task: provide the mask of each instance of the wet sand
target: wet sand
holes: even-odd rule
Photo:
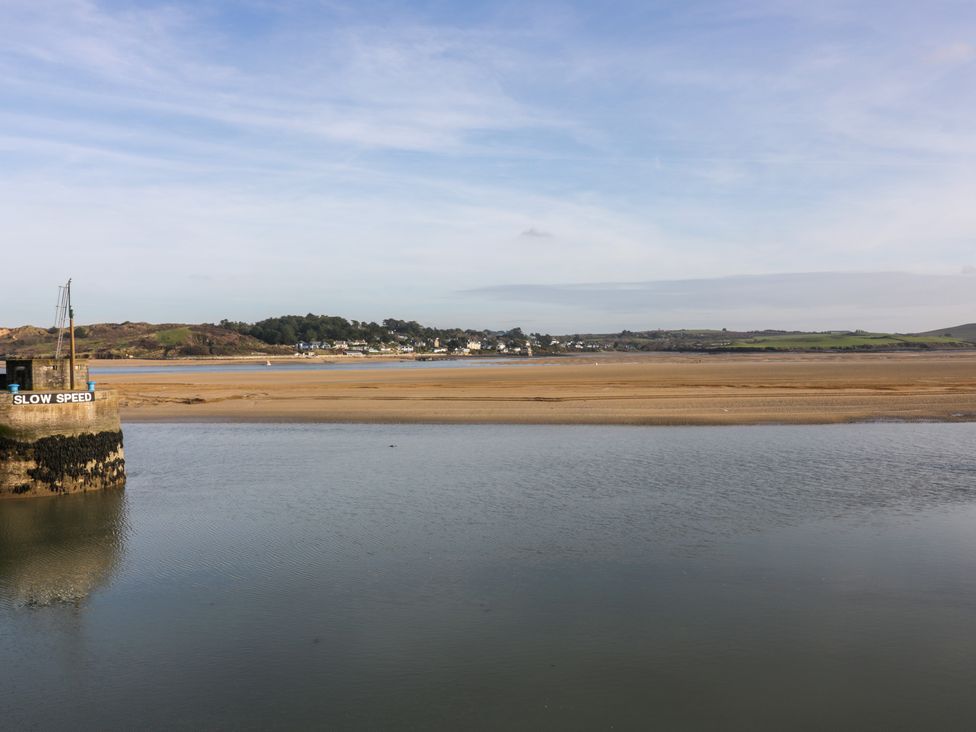
[[[660,355],[603,354],[590,357],[544,360],[525,365],[454,369],[401,369],[282,371],[100,374],[98,385],[119,389],[124,421],[186,421],[596,424],[700,425],[781,423],[802,424],[887,420],[976,421],[976,352],[939,352],[914,354]]]

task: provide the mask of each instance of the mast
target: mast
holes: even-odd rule
[[[71,279],[69,279],[66,287],[67,291],[67,303],[69,318],[69,332],[70,342],[69,363],[70,385],[70,390],[75,391],[75,365],[76,349],[75,338],[74,313],[71,301]]]
[[[56,308],[56,326],[58,333],[57,347],[55,353],[55,359],[62,358],[65,329],[65,325],[67,317],[67,289],[68,285],[59,286],[58,300]]]

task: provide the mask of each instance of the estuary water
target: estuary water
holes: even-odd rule
[[[243,363],[218,363],[164,362],[156,364],[134,366],[130,365],[91,367],[91,376],[127,374],[186,373],[247,373],[251,372],[272,373],[289,373],[310,371],[429,370],[475,368],[498,366],[536,366],[541,362],[526,358],[490,357],[462,357],[458,358],[433,358],[429,360],[406,359],[402,360],[372,360],[367,358],[342,361],[318,361],[272,362],[268,365],[259,362]]]
[[[976,707],[976,424],[873,424],[825,426],[691,428],[198,424],[126,426],[129,483],[125,491],[0,504],[0,727],[11,729],[416,729],[426,730],[972,729]]]

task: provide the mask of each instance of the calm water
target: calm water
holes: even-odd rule
[[[125,430],[130,483],[124,492],[0,504],[0,727],[7,729],[582,729],[972,729],[976,707],[976,424],[881,424],[819,427],[679,428],[518,427],[514,426],[132,425]]]
[[[273,362],[271,366],[260,363],[209,363],[205,364],[183,363],[162,363],[158,365],[92,367],[90,371],[92,375],[174,373],[197,373],[278,372],[348,370],[401,370],[424,369],[429,370],[497,366],[528,366],[540,363],[526,358],[484,357],[436,359],[427,361],[409,360],[356,360],[337,362]]]

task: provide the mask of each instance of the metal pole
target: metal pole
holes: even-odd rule
[[[75,342],[74,313],[71,302],[70,285],[71,282],[69,278],[68,285],[68,302],[69,318],[70,340],[70,359],[69,363],[70,377],[70,390],[75,391],[75,355],[76,357]]]

